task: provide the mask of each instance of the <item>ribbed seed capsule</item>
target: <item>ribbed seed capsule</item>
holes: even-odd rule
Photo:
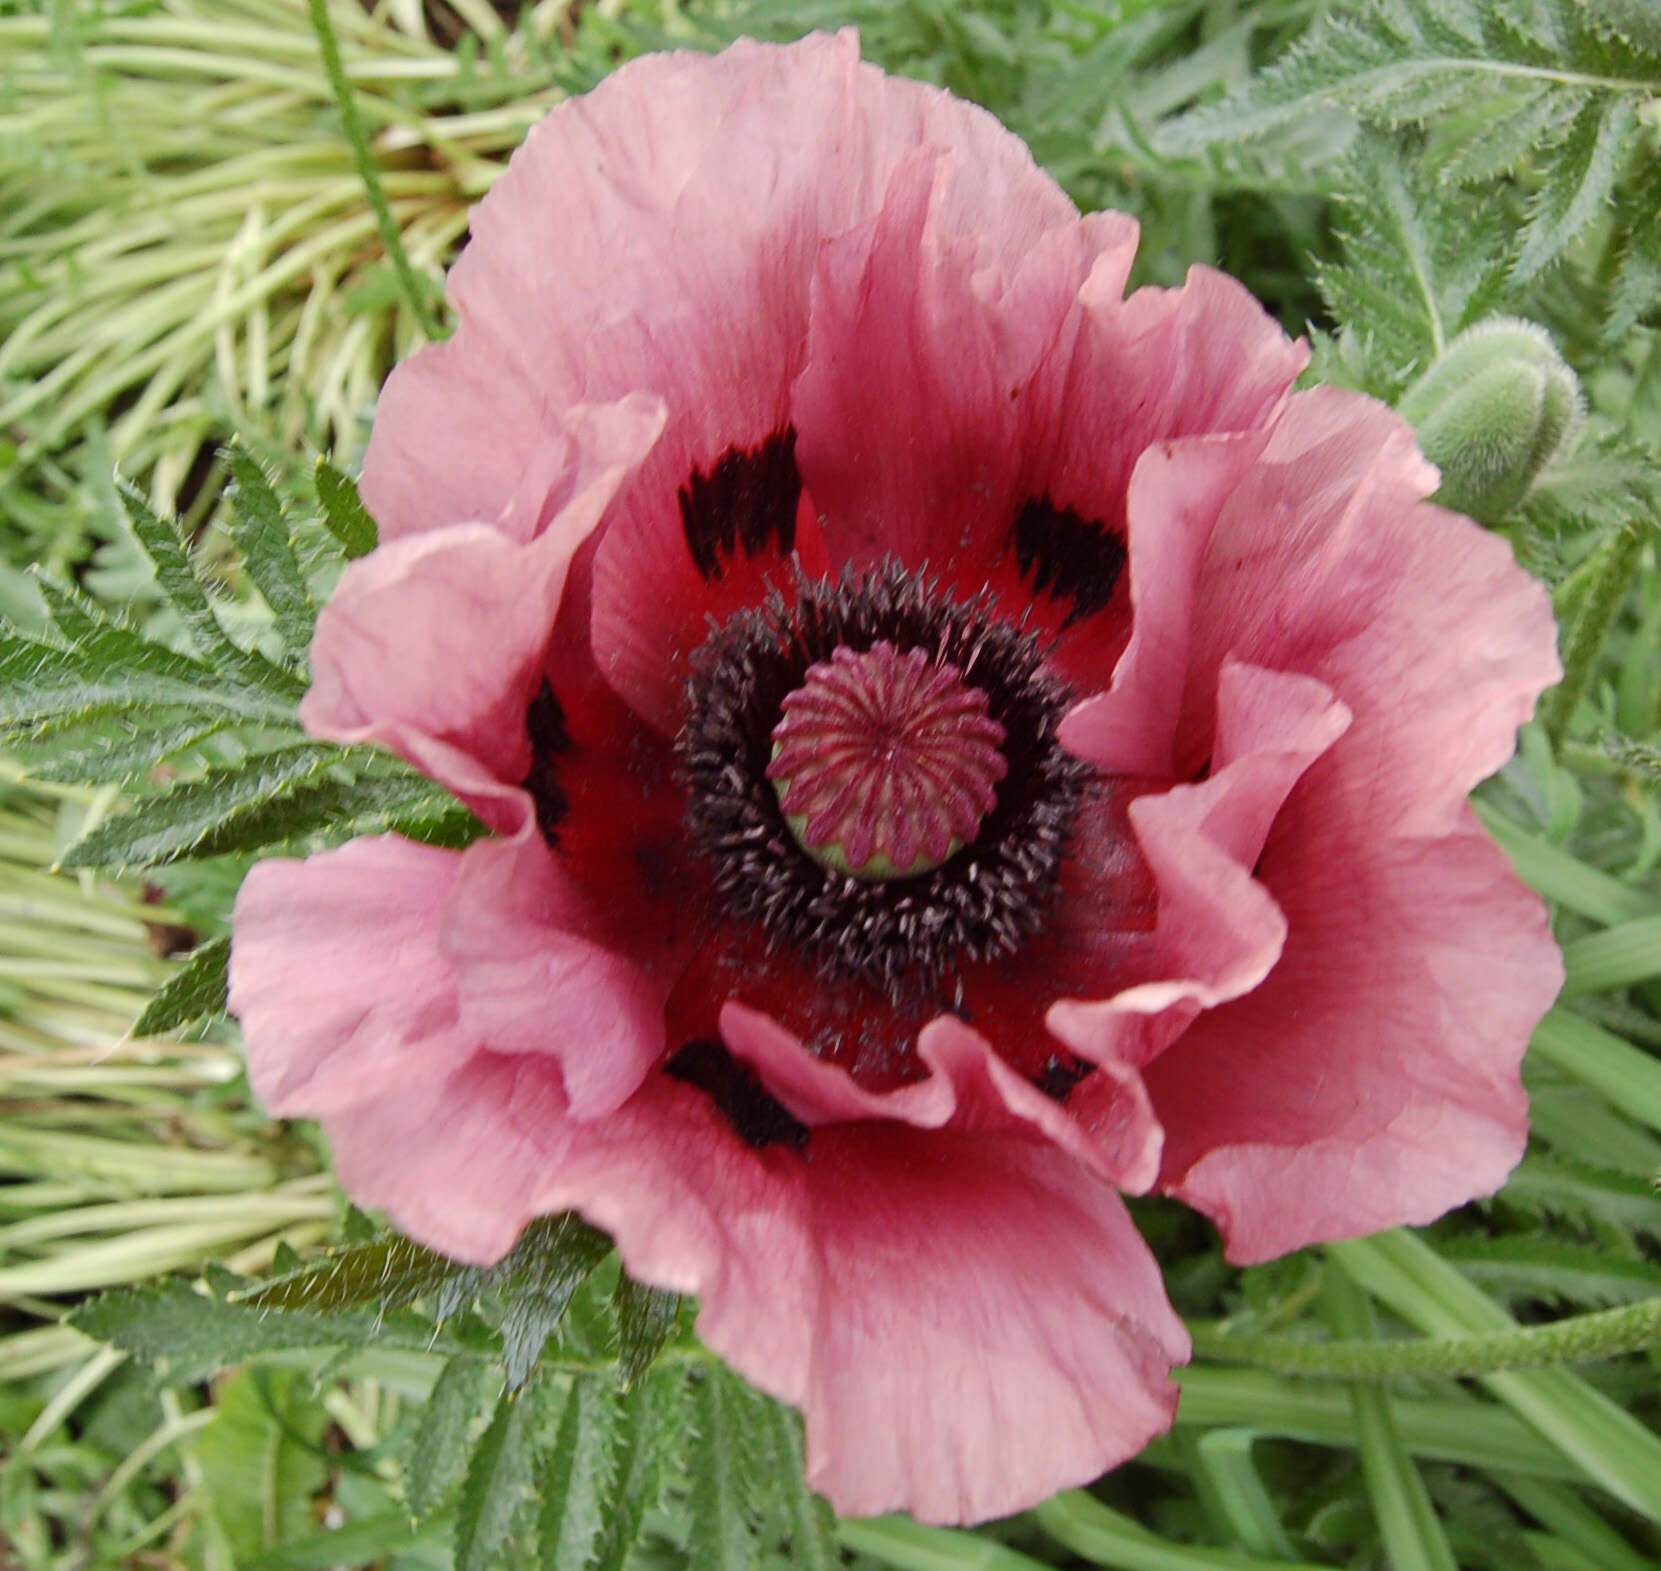
[[[772,732],[773,756],[767,770],[796,841],[817,861],[860,880],[902,880],[934,870],[974,838],[996,803],[996,787],[1007,772],[1004,727],[989,715],[987,693],[968,683],[957,666],[937,661],[921,648],[901,651],[884,639],[861,651],[839,645],[829,659],[809,667],[800,686],[783,698],[781,720]]]

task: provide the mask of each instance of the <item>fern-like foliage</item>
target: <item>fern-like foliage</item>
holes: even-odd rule
[[[1619,264],[1612,281],[1615,332],[1654,312],[1661,261],[1661,180],[1653,166],[1651,134],[1640,126],[1639,108],[1661,94],[1661,30],[1646,0],[1349,0],[1322,16],[1301,39],[1236,93],[1163,125],[1156,145],[1174,155],[1243,144],[1272,149],[1339,112],[1354,124],[1403,133],[1435,125],[1428,158],[1445,186],[1457,189],[1518,175],[1527,194],[1507,260],[1512,284],[1523,285],[1539,277],[1607,216],[1611,196],[1624,181],[1638,186],[1622,210],[1639,216],[1618,239]],[[1336,153],[1346,152],[1346,138],[1331,137]]]
[[[1428,368],[1458,333],[1492,312],[1507,296],[1511,236],[1503,206],[1491,194],[1451,199],[1405,139],[1370,133],[1359,138],[1340,170],[1336,213],[1344,260],[1317,267],[1317,280],[1329,313],[1353,339],[1350,374],[1333,367],[1339,379],[1356,381],[1375,396],[1394,399],[1411,379]]]
[[[304,734],[295,709],[307,683],[303,664],[318,610],[289,509],[255,458],[239,451],[230,460],[236,486],[236,538],[245,572],[271,612],[268,650],[234,640],[177,524],[157,515],[139,491],[123,486],[121,499],[132,534],[182,635],[178,644],[167,643],[73,588],[37,574],[44,624],[29,628],[0,621],[0,748],[40,779],[119,787],[126,808],[90,819],[59,859],[67,867],[130,869],[272,850],[308,850],[370,833],[394,831],[437,844],[466,844],[481,827],[448,793],[386,753],[317,742]],[[216,940],[204,947],[145,1013],[142,1030],[165,1030],[223,1007],[226,947]],[[349,479],[324,465],[317,486],[327,529],[351,556],[373,544],[373,529]]]
[[[825,1571],[839,1563],[830,1535],[833,1517],[804,1481],[801,1430],[796,1415],[746,1386],[694,1342],[686,1309],[679,1297],[641,1286],[620,1271],[607,1239],[571,1214],[534,1221],[504,1261],[487,1270],[459,1265],[353,1215],[350,1241],[309,1264],[288,1259],[263,1283],[215,1270],[202,1291],[180,1281],[112,1292],[75,1310],[72,1323],[141,1360],[167,1385],[197,1384],[234,1362],[276,1354],[315,1357],[318,1366],[363,1349],[412,1355],[434,1371],[429,1398],[399,1457],[408,1516],[448,1537],[458,1571],[482,1571],[505,1561],[568,1571],[621,1567],[655,1539],[665,1541],[680,1563],[731,1569],[785,1563]],[[319,1533],[316,1564],[348,1563],[344,1546]]]

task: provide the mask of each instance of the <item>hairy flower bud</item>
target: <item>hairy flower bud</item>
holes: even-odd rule
[[[1443,472],[1437,501],[1489,523],[1501,522],[1526,495],[1544,468],[1570,446],[1584,413],[1579,381],[1542,327],[1522,319],[1503,317],[1482,322],[1456,337],[1430,369],[1401,398],[1398,412],[1417,427],[1421,449]]]

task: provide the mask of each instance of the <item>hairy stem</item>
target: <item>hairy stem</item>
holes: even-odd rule
[[[1661,1344],[1661,1297],[1617,1308],[1568,1318],[1550,1325],[1477,1335],[1400,1341],[1346,1340],[1311,1342],[1292,1338],[1235,1336],[1203,1328],[1191,1328],[1197,1357],[1240,1363],[1286,1375],[1368,1381],[1434,1376],[1462,1378],[1608,1358]]]

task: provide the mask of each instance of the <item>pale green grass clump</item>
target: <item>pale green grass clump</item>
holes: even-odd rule
[[[169,0],[150,8],[73,4],[0,9],[0,538],[23,531],[31,558],[71,566],[109,465],[144,480],[160,508],[217,495],[202,485],[205,454],[235,430],[282,449],[357,451],[385,370],[422,340],[419,321],[388,267],[303,0]],[[568,85],[587,86],[621,50],[617,3],[579,8],[569,0],[540,0],[512,32],[485,0],[455,0],[468,29],[458,49],[440,44],[418,5],[399,0],[372,14],[352,4],[332,8],[343,60],[404,245],[433,298],[465,230],[467,209],[501,172],[512,149]]]

